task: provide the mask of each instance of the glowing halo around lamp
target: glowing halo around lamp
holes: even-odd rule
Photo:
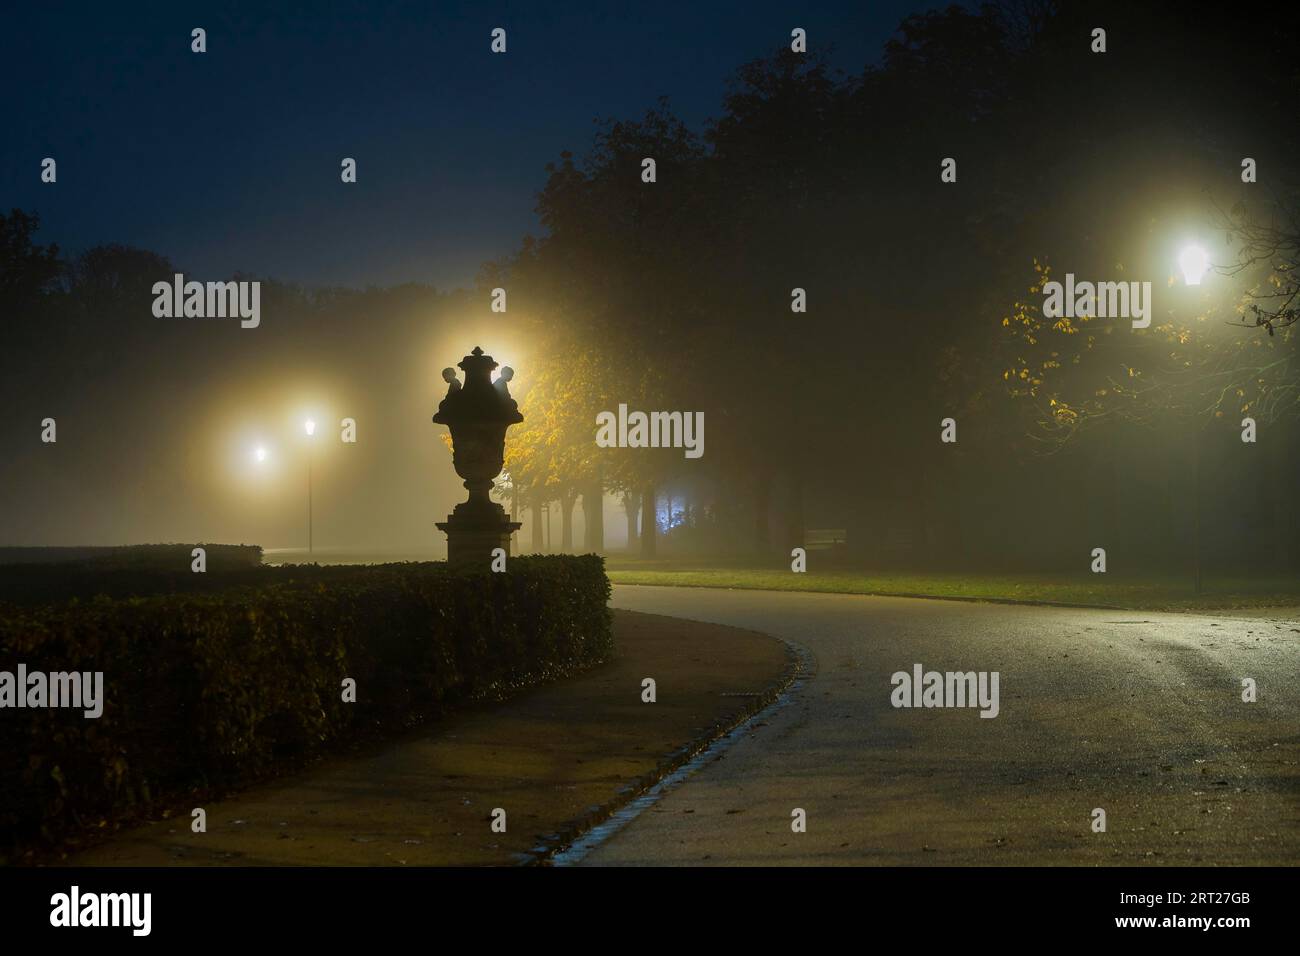
[[[1179,255],[1179,266],[1183,273],[1186,285],[1191,286],[1200,285],[1203,276],[1209,267],[1209,256],[1201,246],[1193,244],[1185,247]]]

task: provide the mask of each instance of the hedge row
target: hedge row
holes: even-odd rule
[[[165,544],[110,547],[0,548],[0,602],[28,605],[104,595],[113,598],[227,589],[234,584],[269,583],[271,569],[261,565],[262,551],[260,546],[208,544]],[[204,547],[206,558],[206,573],[192,572],[192,548]]]
[[[88,720],[78,709],[0,709],[0,855],[10,856],[22,846],[55,844],[80,828],[148,813],[188,792],[219,792],[330,749],[349,738],[410,727],[468,697],[506,694],[522,686],[578,671],[605,658],[612,648],[608,579],[599,556],[512,557],[509,572],[456,571],[435,563],[318,569],[271,584],[215,594],[190,594],[6,609],[0,623],[0,670],[104,671],[103,717]],[[356,703],[342,702],[343,678],[356,680]]]
[[[174,569],[136,568],[74,564],[27,564],[0,567],[0,603],[25,605],[46,604],[76,599],[89,600],[101,596],[114,599],[163,595],[225,591],[237,586],[259,586],[277,581],[278,568],[262,567],[210,569],[205,573],[193,573],[188,560]]]
[[[204,573],[192,572],[188,557],[185,561],[162,567],[151,566],[127,567],[97,564],[25,564],[0,567],[0,604],[51,604],[70,600],[89,601],[99,597],[115,599],[232,591],[237,588],[261,588],[278,584],[318,584],[352,580],[363,571],[362,566],[313,564],[241,567],[237,566],[211,567]],[[392,568],[408,566],[437,567],[431,563],[366,566]]]
[[[204,547],[209,568],[253,567],[261,564],[263,549],[257,545],[199,544],[183,544],[171,543],[115,546],[72,546],[0,547],[0,565],[19,564],[78,564],[119,567],[155,567],[188,566],[193,547]]]

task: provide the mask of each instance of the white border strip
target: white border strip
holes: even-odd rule
[[[567,846],[544,859],[544,865],[571,866],[580,864],[587,855],[612,837],[708,763],[729,749],[741,735],[762,719],[767,719],[786,707],[812,674],[813,655],[806,648],[792,641],[780,638],[794,652],[797,660],[797,670],[790,684],[772,703],[750,716],[710,743],[684,764],[655,784],[645,792],[615,812],[606,820],[582,834]]]

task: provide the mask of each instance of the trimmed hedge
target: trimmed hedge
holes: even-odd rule
[[[0,854],[8,856],[31,844],[53,845],[85,826],[136,817],[192,791],[220,792],[331,749],[348,739],[410,727],[467,698],[506,694],[533,683],[577,672],[605,659],[613,647],[604,560],[593,555],[512,557],[507,573],[453,570],[440,562],[288,570],[272,584],[213,594],[199,593],[6,609],[0,624],[0,670],[104,671],[104,715],[88,720],[78,709],[0,709]],[[357,703],[342,702],[342,680],[356,679]]]
[[[72,546],[0,547],[0,565],[19,564],[71,564],[128,568],[151,567],[155,568],[188,567],[193,547],[204,547],[209,570],[257,566],[261,564],[263,552],[261,546],[202,543],[198,544],[171,543],[115,546]]]
[[[29,605],[104,595],[113,598],[223,590],[235,585],[269,583],[273,569],[261,565],[262,551],[260,546],[207,544],[167,544],[103,547],[0,548],[0,602]],[[193,547],[204,547],[206,554],[206,574],[191,571]]]
[[[136,568],[74,564],[26,564],[0,567],[0,602],[23,605],[46,604],[76,599],[90,600],[100,596],[115,599],[175,594],[227,591],[236,586],[259,586],[281,580],[280,568],[257,567],[216,570],[211,569],[206,573],[192,573],[188,560],[181,567],[168,569],[146,567]]]

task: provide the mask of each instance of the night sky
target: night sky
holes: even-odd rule
[[[1,205],[40,213],[42,242],[57,241],[70,254],[99,243],[118,242],[157,251],[200,278],[223,277],[239,271],[315,286],[426,282],[443,288],[468,285],[483,261],[511,252],[525,233],[537,231],[533,199],[545,180],[545,165],[566,149],[581,154],[590,144],[596,118],[637,118],[661,96],[698,132],[717,111],[735,68],[788,44],[792,27],[807,29],[811,49],[850,73],[875,60],[904,15],[938,5],[910,2],[796,4],[749,1],[741,3],[579,4],[277,4],[272,12],[251,4],[28,4],[5,15],[0,61],[6,98],[0,153]],[[358,184],[345,187],[338,178],[344,156],[358,160]],[[49,155],[58,161],[58,184],[40,183],[40,160]],[[506,55],[490,53],[490,31],[499,25],[509,31]],[[208,53],[190,52],[190,30],[200,25],[208,31]]]

